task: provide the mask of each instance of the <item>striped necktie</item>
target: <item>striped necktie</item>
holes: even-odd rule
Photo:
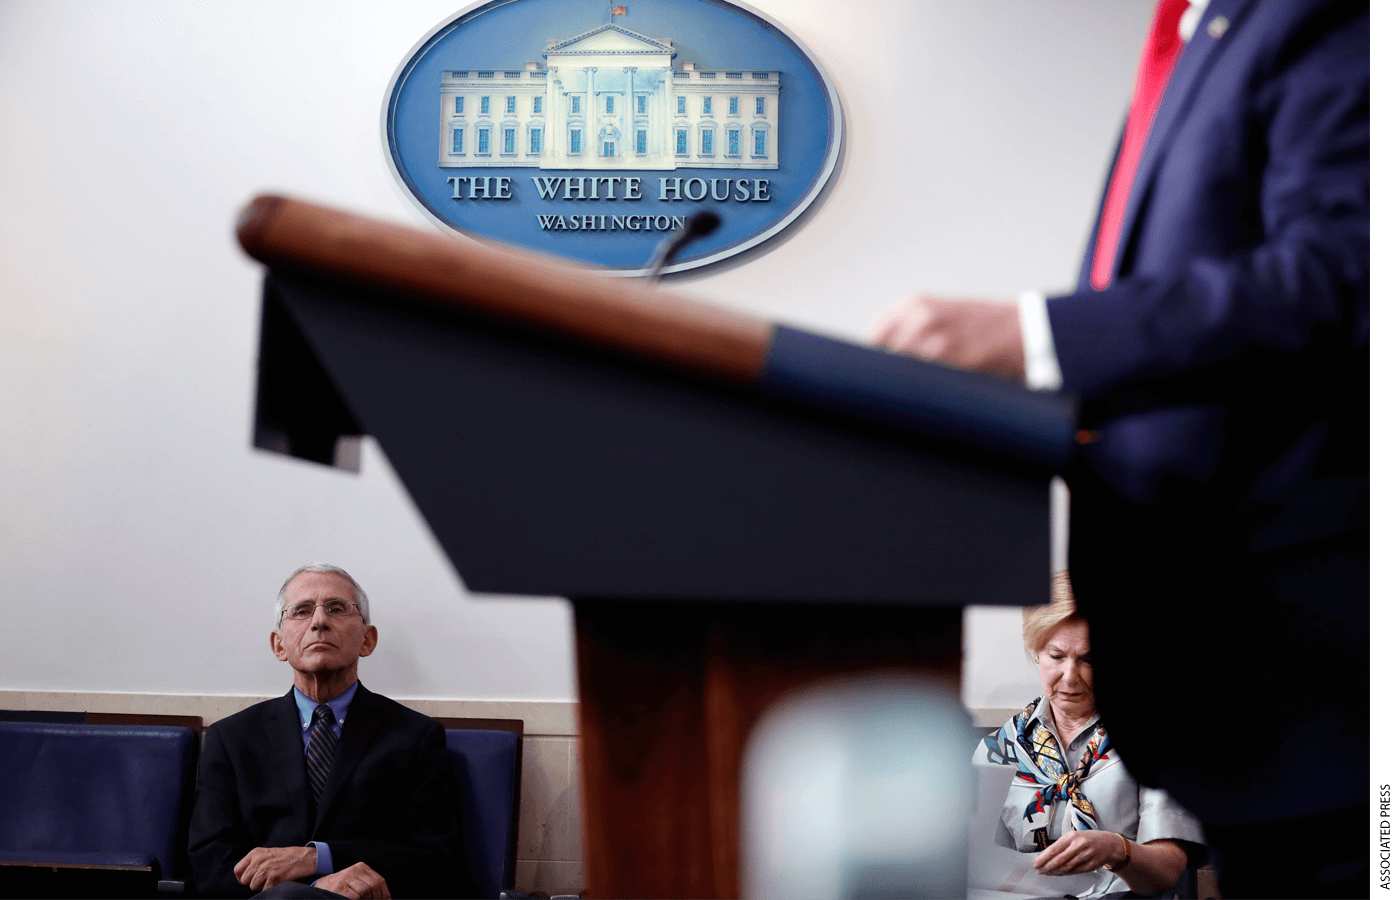
[[[327,780],[336,746],[337,739],[333,729],[334,719],[333,713],[328,705],[322,703],[314,711],[306,759],[308,780],[311,788],[313,803],[313,813],[319,810],[323,791]]]

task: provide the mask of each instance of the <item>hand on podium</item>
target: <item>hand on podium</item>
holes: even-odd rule
[[[927,295],[913,295],[885,315],[874,332],[873,342],[888,350],[942,363],[966,370],[981,372],[1020,382],[1025,379],[1025,361],[1018,307],[1012,302],[985,300],[940,298]]]

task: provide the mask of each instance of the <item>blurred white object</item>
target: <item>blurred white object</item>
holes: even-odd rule
[[[966,897],[967,825],[973,792],[970,759],[971,721],[948,685],[924,676],[893,673],[831,680],[786,697],[758,722],[747,747],[741,783],[741,857],[743,897],[821,900],[825,898]]]

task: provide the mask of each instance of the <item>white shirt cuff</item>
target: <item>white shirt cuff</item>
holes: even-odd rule
[[[1018,306],[1025,361],[1026,384],[1031,390],[1046,391],[1057,391],[1063,386],[1063,378],[1055,350],[1048,314],[1046,295],[1037,291],[1027,291],[1018,297]]]

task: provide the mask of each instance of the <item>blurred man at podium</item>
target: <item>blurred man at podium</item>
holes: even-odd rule
[[[1095,635],[1098,700],[1125,761],[1139,782],[1166,788],[1201,817],[1222,860],[1223,889],[1228,896],[1354,896],[1366,891],[1368,703],[1369,5],[1343,0],[1161,0],[1144,48],[1130,113],[1076,291],[1062,296],[1027,295],[1016,304],[917,296],[889,314],[875,339],[889,349],[1069,392],[1081,399],[1081,452],[1066,475],[1071,491],[1070,561],[1081,606]]]

